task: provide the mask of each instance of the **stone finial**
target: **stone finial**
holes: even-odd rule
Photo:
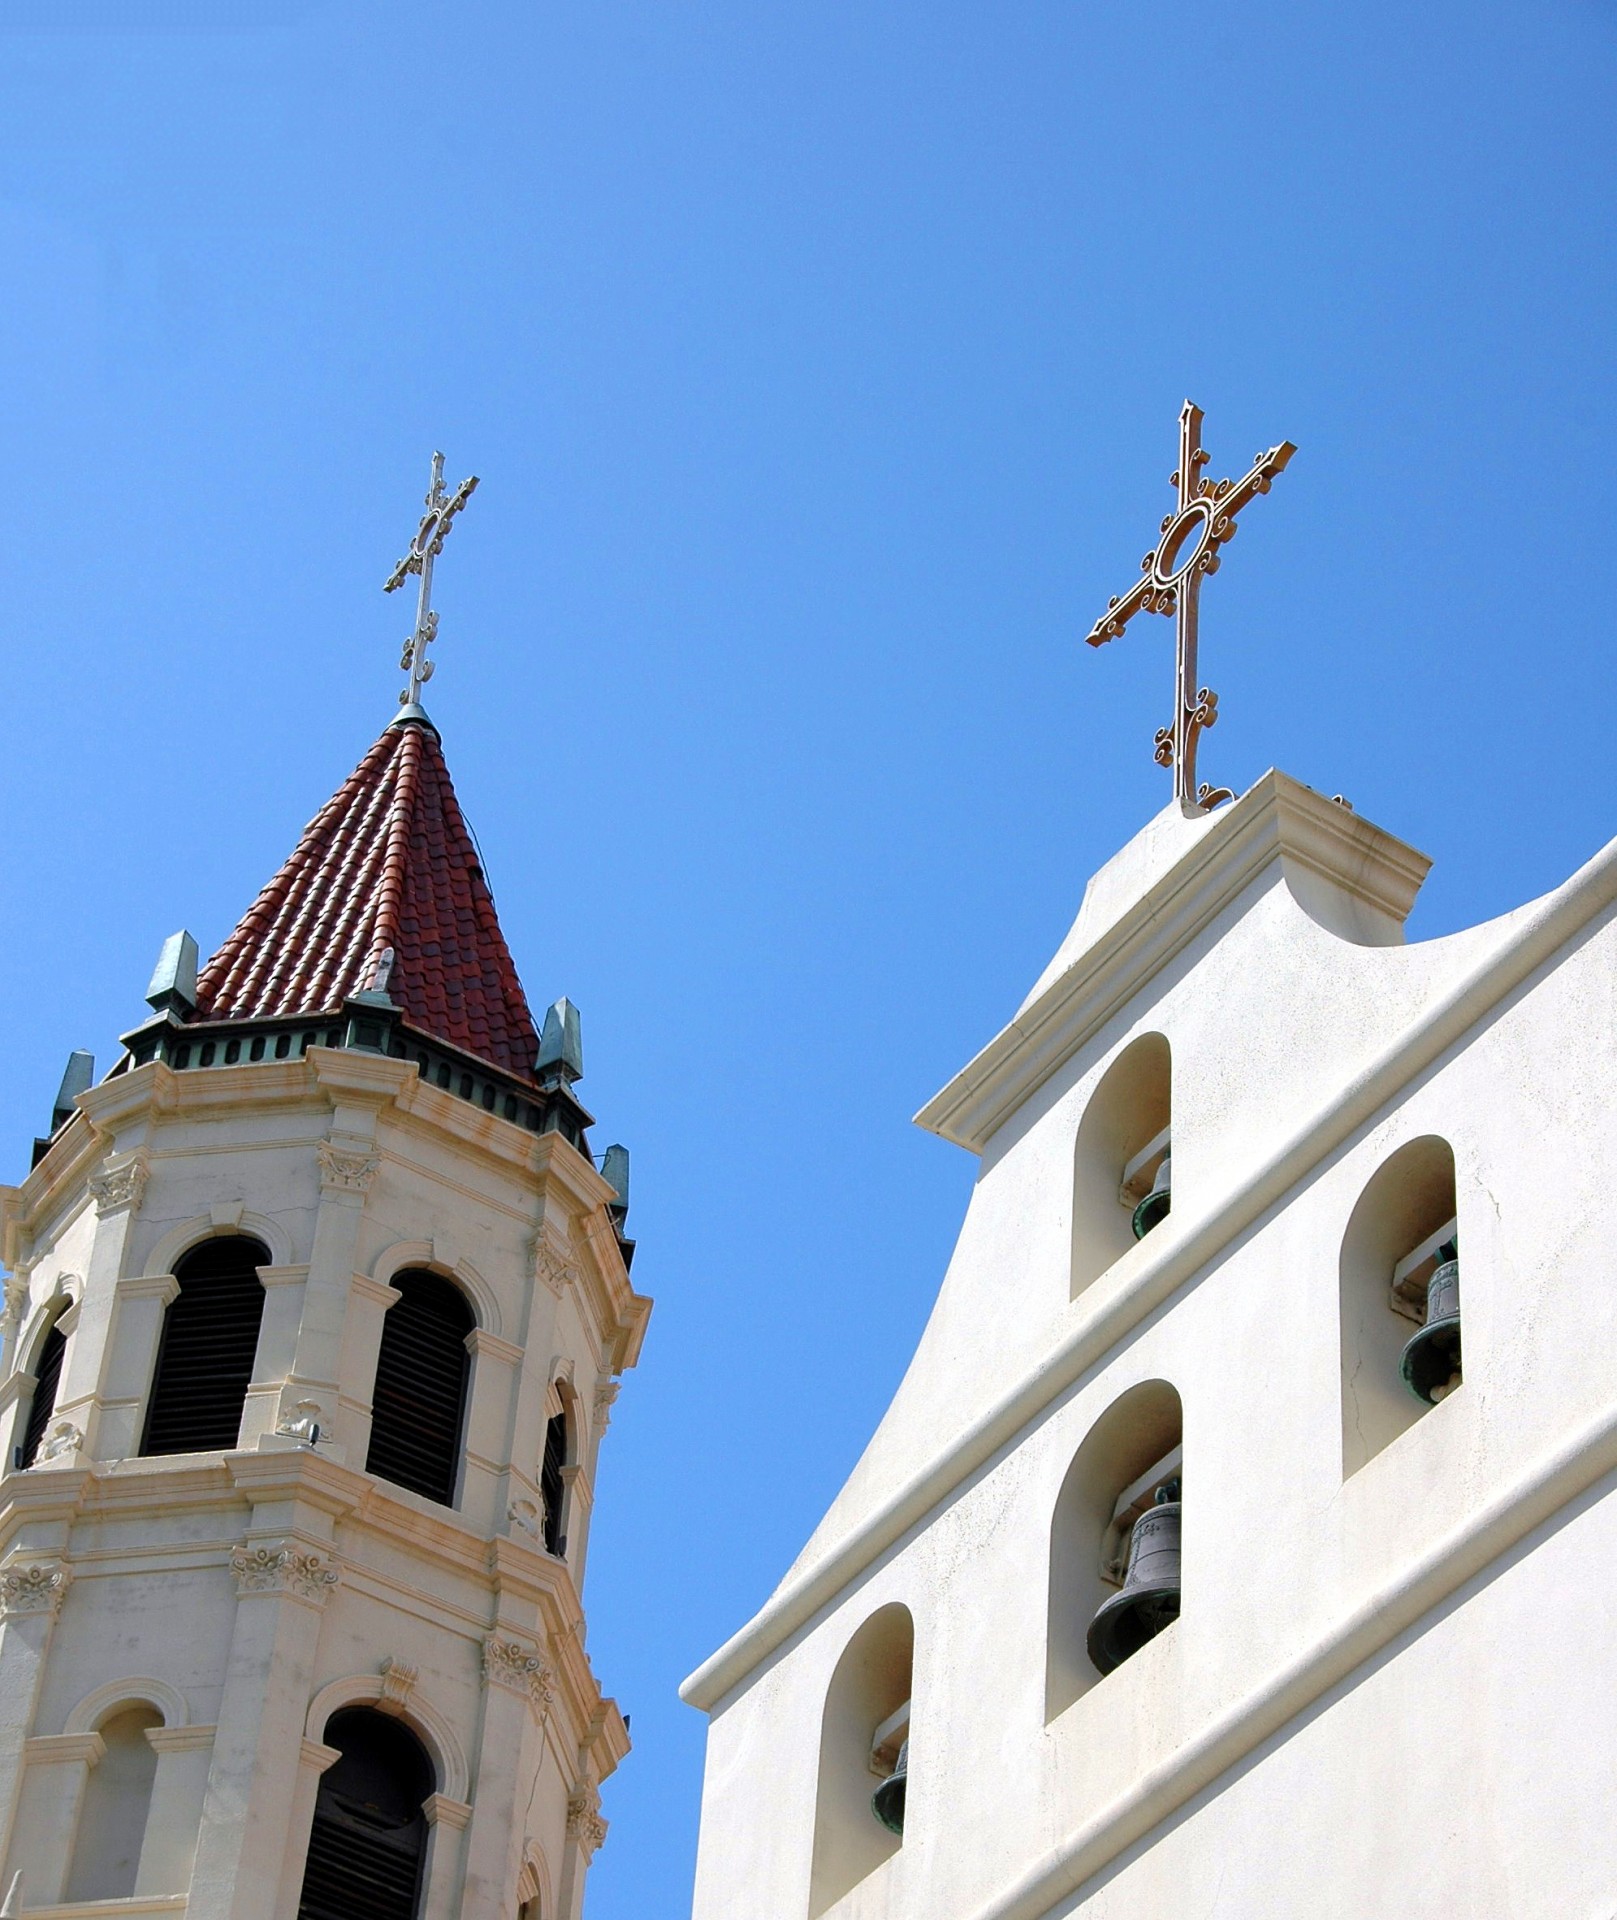
[[[198,948],[196,940],[189,932],[182,929],[168,937],[162,948],[145,996],[149,1004],[158,1011],[190,1012],[197,1004]]]
[[[555,1002],[546,1013],[535,1069],[542,1083],[553,1086],[569,1084],[583,1077],[581,1026],[579,1010],[565,996]]]
[[[76,1098],[93,1084],[95,1063],[93,1054],[83,1050],[76,1050],[70,1053],[62,1079],[53,1104],[50,1127],[52,1135],[74,1115]]]
[[[625,1222],[629,1207],[630,1158],[628,1149],[619,1143],[608,1147],[602,1159],[600,1169],[603,1178],[616,1194],[616,1200],[607,1204],[615,1226],[621,1229]]]

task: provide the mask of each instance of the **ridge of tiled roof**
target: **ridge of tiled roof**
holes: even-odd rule
[[[524,1079],[533,1079],[538,1041],[534,1022],[501,929],[476,847],[456,798],[438,734],[424,719],[391,724],[304,831],[295,849],[209,962],[199,978],[196,1020],[255,1019],[336,1011],[348,997],[372,987],[382,955],[391,947],[395,959],[385,988],[410,1026]]]

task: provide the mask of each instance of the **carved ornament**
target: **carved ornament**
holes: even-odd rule
[[[418,1669],[388,1657],[381,1664],[381,1704],[397,1711],[403,1710],[417,1682]]]
[[[316,1144],[323,1191],[364,1194],[370,1186],[379,1166],[378,1156],[369,1150],[339,1146],[328,1140],[323,1140]]]
[[[554,1701],[554,1675],[535,1648],[525,1641],[508,1636],[493,1634],[485,1638],[483,1668],[485,1683],[523,1694],[536,1714],[542,1718]]]
[[[230,1563],[240,1594],[285,1594],[322,1606],[340,1577],[328,1554],[290,1541],[241,1545],[232,1554]]]
[[[96,1204],[97,1213],[103,1217],[122,1210],[138,1211],[150,1172],[144,1160],[137,1157],[118,1167],[106,1170],[91,1176],[89,1185]]]
[[[575,1839],[588,1861],[605,1840],[609,1826],[600,1813],[600,1795],[595,1785],[586,1783],[578,1788],[568,1797],[566,1831],[569,1837]]]
[[[70,1578],[68,1571],[60,1562],[42,1561],[9,1567],[0,1573],[0,1618],[12,1618],[29,1615],[56,1615]]]

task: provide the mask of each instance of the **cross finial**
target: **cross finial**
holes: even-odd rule
[[[443,482],[444,455],[437,451],[432,456],[431,483],[425,499],[426,509],[410,549],[384,584],[384,592],[395,592],[412,573],[421,577],[415,628],[406,642],[400,660],[400,669],[409,675],[407,687],[400,695],[401,706],[418,706],[422,689],[433,672],[433,664],[427,657],[427,649],[437,633],[438,617],[430,605],[433,564],[441,550],[455,516],[462,510],[479,483],[476,475],[464,480],[452,496],[446,493]]]
[[[1199,733],[1217,722],[1217,695],[1197,682],[1199,591],[1202,578],[1218,571],[1220,547],[1235,535],[1237,514],[1256,496],[1266,492],[1297,450],[1289,440],[1258,454],[1250,470],[1238,481],[1205,479],[1202,471],[1210,459],[1201,446],[1202,411],[1187,399],[1180,415],[1179,465],[1169,481],[1177,490],[1177,510],[1161,520],[1161,542],[1141,563],[1142,577],[1126,595],[1111,599],[1107,612],[1086,637],[1096,647],[1119,635],[1136,611],[1177,615],[1176,693],[1174,722],[1156,732],[1156,762],[1174,768],[1176,800],[1187,813],[1199,813],[1233,796],[1229,790],[1196,785],[1196,747]]]

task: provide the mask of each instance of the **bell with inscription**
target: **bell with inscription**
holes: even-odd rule
[[[1090,1624],[1087,1639],[1088,1656],[1102,1675],[1110,1673],[1178,1617],[1180,1609],[1181,1482],[1176,1476],[1157,1489],[1154,1504],[1134,1523],[1123,1587],[1101,1604]]]
[[[1132,1219],[1133,1234],[1136,1240],[1142,1239],[1166,1217],[1170,1210],[1171,1165],[1170,1157],[1165,1156],[1159,1164],[1151,1189],[1134,1209]]]
[[[1428,1404],[1436,1404],[1461,1384],[1461,1334],[1458,1244],[1452,1240],[1439,1247],[1436,1266],[1428,1283],[1425,1325],[1405,1344],[1399,1365],[1403,1380],[1415,1396]]]
[[[907,1770],[908,1738],[900,1747],[894,1771],[876,1790],[871,1801],[872,1811],[880,1824],[895,1834],[902,1836],[904,1828]]]

